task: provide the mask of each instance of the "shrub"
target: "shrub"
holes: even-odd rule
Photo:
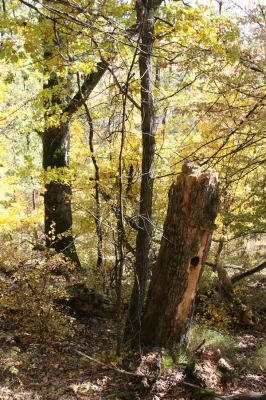
[[[2,274],[0,282],[0,308],[1,318],[7,327],[12,327],[18,335],[31,340],[44,341],[51,339],[55,339],[59,340],[74,333],[75,322],[74,319],[68,316],[56,300],[64,298],[68,296],[65,290],[66,283],[66,279],[62,274],[58,275],[58,269],[63,270],[70,273],[73,267],[71,263],[65,261],[62,256],[51,251],[32,253],[33,257],[26,257],[25,254],[15,252],[6,258],[2,251],[0,261]]]

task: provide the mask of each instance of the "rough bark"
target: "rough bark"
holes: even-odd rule
[[[71,198],[72,191],[70,184],[62,183],[60,179],[48,181],[45,187],[44,199],[45,215],[45,224],[46,246],[54,249],[58,252],[62,252],[79,266],[80,265],[76,251],[72,234],[72,221]],[[69,168],[69,161],[68,157],[69,149],[69,132],[68,123],[58,127],[53,127],[46,130],[43,135],[43,167],[47,172],[47,169]]]
[[[45,185],[44,203],[45,213],[45,224],[46,246],[53,248],[58,252],[62,252],[69,258],[80,268],[80,264],[76,250],[72,233],[72,219],[71,198],[72,192],[70,184],[63,183],[58,180],[52,180]],[[88,74],[76,95],[69,101],[67,106],[62,111],[62,117],[58,124],[47,128],[42,135],[43,145],[43,167],[45,171],[61,168],[69,168],[69,154],[70,144],[69,123],[72,116],[83,104],[106,71],[108,66],[107,62],[103,61],[98,64],[98,71]],[[56,74],[52,74],[45,88],[52,89],[59,84]],[[60,107],[65,99],[61,99],[59,95],[52,96],[52,105],[58,104]],[[46,119],[52,115],[47,107],[47,109]]]
[[[218,211],[218,176],[214,171],[201,172],[199,168],[188,162],[183,165],[182,172],[171,186],[169,193],[169,202],[159,254],[153,273],[149,289],[142,323],[141,342],[148,346],[160,346],[171,348],[178,344],[186,344],[188,328],[191,320],[197,287],[205,260],[208,252],[215,219]]]
[[[136,241],[136,249],[135,278],[130,303],[129,310],[124,337],[125,341],[133,339],[134,341],[138,341],[140,330],[140,322],[146,289],[149,266],[149,256],[152,233],[152,203],[153,195],[155,140],[155,116],[153,96],[152,65],[153,47],[155,38],[154,35],[154,27],[155,21],[154,14],[156,10],[160,5],[162,1],[151,1],[145,2],[141,0],[136,2],[137,21],[141,28],[141,34],[139,60],[139,66],[141,85],[141,114],[142,146],[142,169],[140,193],[140,198],[138,231]]]

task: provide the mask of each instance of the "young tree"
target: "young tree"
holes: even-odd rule
[[[149,255],[153,228],[152,217],[153,188],[154,174],[155,138],[155,113],[153,95],[153,77],[152,70],[153,50],[155,38],[154,31],[156,10],[160,7],[162,0],[150,0],[148,1],[140,0],[136,2],[137,23],[139,27],[140,33],[139,67],[141,91],[141,120],[142,142],[142,158],[141,179],[139,205],[139,215],[138,230],[136,240],[136,251],[135,276],[126,325],[125,334],[125,340],[139,337],[140,331],[140,324],[149,268]]]

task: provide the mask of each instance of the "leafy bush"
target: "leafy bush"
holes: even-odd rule
[[[58,274],[59,268],[65,275],[71,271],[73,265],[65,261],[62,256],[49,251],[38,253],[34,252],[33,257],[28,257],[15,251],[12,256],[12,252],[8,258],[2,251],[0,261],[1,268],[0,291],[0,315],[5,325],[14,329],[19,336],[27,337],[29,340],[46,341],[50,339],[60,339],[73,334],[75,325],[74,319],[65,314],[57,301],[58,299],[67,298],[68,296],[65,290],[66,283],[66,279],[62,273]]]

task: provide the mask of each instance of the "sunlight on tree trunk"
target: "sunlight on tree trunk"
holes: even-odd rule
[[[161,346],[172,349],[175,345],[186,343],[188,330],[192,316],[197,287],[202,273],[202,268],[208,252],[215,219],[217,214],[219,201],[218,194],[218,174],[213,171],[202,172],[199,168],[188,162],[183,165],[182,172],[171,186],[169,193],[169,202],[167,215],[164,225],[164,230],[157,262],[151,280],[142,325],[141,339],[142,343],[148,346]]]

